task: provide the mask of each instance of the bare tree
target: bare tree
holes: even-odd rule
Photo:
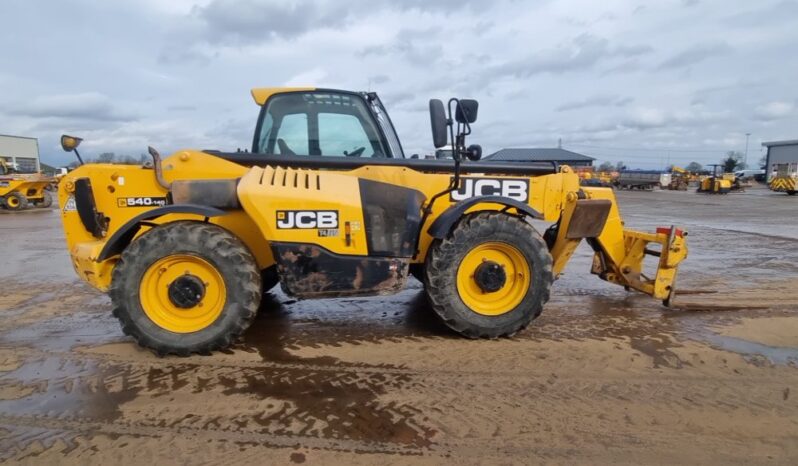
[[[703,166],[699,163],[694,161],[688,164],[685,168],[686,170],[690,172],[695,173],[699,172],[703,170]]]
[[[113,163],[117,160],[116,159],[115,153],[111,152],[104,152],[106,153],[101,153],[96,160],[97,163]]]
[[[728,151],[725,158],[721,160],[721,165],[723,166],[724,172],[729,173],[733,172],[737,169],[744,169],[746,166],[743,160],[743,154],[737,151]]]
[[[611,171],[614,169],[614,165],[610,162],[603,162],[603,163],[599,165],[598,170],[604,172]]]

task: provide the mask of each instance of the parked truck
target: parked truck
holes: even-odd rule
[[[627,189],[652,190],[656,187],[668,186],[671,182],[671,174],[666,172],[642,170],[625,170],[620,172],[615,184],[618,189]]]

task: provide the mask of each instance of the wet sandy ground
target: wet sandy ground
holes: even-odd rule
[[[622,212],[630,228],[648,229],[673,222],[689,229],[690,254],[678,281],[684,290],[717,290],[716,294],[686,294],[672,311],[644,296],[626,293],[589,275],[589,249],[582,248],[555,287],[541,318],[517,337],[496,341],[468,341],[453,335],[433,318],[417,282],[396,297],[296,302],[276,291],[269,295],[254,326],[233,350],[208,356],[157,358],[125,338],[110,313],[109,299],[77,281],[69,265],[56,211],[35,211],[0,216],[0,461],[40,464],[249,463],[393,464],[578,463],[740,463],[797,464],[798,450],[798,200],[756,188],[744,194],[709,196],[687,192],[619,193]]]

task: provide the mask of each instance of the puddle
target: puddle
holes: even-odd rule
[[[709,334],[705,336],[710,343],[722,349],[743,355],[750,362],[757,363],[759,359],[763,358],[773,364],[788,365],[798,365],[798,348],[780,347],[769,346],[761,343],[754,342],[739,338],[715,334]]]

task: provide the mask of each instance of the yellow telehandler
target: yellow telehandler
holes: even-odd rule
[[[66,175],[59,185],[59,200],[68,247],[77,275],[95,287],[109,293],[124,332],[159,354],[204,353],[230,345],[252,322],[264,292],[279,283],[287,294],[305,299],[392,294],[402,289],[411,273],[422,281],[434,311],[452,330],[470,338],[493,338],[514,335],[536,318],[549,298],[550,288],[582,239],[595,251],[592,272],[602,279],[671,303],[678,264],[687,256],[686,232],[670,225],[649,233],[625,229],[612,189],[580,187],[579,178],[568,166],[538,166],[480,161],[481,147],[465,143],[477,118],[478,102],[468,99],[430,100],[430,115],[434,147],[452,146],[453,159],[407,159],[390,119],[376,93],[309,88],[257,88],[251,92],[260,109],[250,152],[181,150],[164,159],[151,147],[152,163],[139,167],[102,164],[84,164]],[[66,151],[75,151],[80,139],[64,135],[61,144]],[[542,235],[527,220],[548,221],[551,225]],[[654,266],[644,274],[643,258],[653,256]]]

